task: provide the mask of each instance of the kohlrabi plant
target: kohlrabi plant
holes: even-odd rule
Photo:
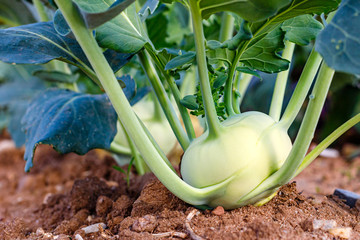
[[[133,0],[73,0],[35,1],[26,5],[42,17],[43,22],[0,29],[0,61],[13,64],[45,64],[37,77],[56,79],[66,79],[66,83],[36,94],[32,99],[22,119],[23,128],[26,136],[25,150],[26,170],[31,169],[35,149],[40,144],[48,144],[61,153],[73,152],[84,154],[95,147],[116,151],[125,139],[132,154],[145,160],[133,162],[138,170],[148,167],[169,190],[184,201],[196,206],[213,207],[220,205],[228,210],[250,204],[261,205],[270,200],[281,186],[287,183],[307,166],[326,148],[345,132],[360,121],[360,114],[355,115],[336,129],[308,153],[335,71],[356,75],[360,74],[360,2],[355,0],[162,0],[137,1]],[[241,104],[253,77],[260,77],[259,72],[277,74],[269,110],[265,113],[256,111],[242,112]],[[289,100],[283,103],[295,45],[313,47]],[[167,150],[163,145],[174,145],[165,123],[169,125],[184,152],[180,165],[180,177],[166,156]],[[143,71],[146,76],[153,96],[142,100],[132,108],[133,103],[141,99],[146,91],[136,88],[135,80]],[[303,107],[307,107],[293,142],[287,133]],[[203,119],[205,130],[200,137],[196,137],[190,113]],[[80,83],[97,88],[100,94],[79,87]],[[148,121],[159,121],[153,127]],[[263,96],[252,96],[252,98],[261,100]],[[118,128],[122,132],[115,137]],[[149,117],[143,117],[150,111]]]

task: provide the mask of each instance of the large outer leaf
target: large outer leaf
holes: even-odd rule
[[[360,74],[360,0],[344,0],[333,19],[319,35],[316,44],[316,49],[324,58],[328,65],[336,70],[353,74]]]
[[[266,72],[274,72],[286,70],[286,61],[277,56],[276,52],[280,51],[283,47],[281,32],[280,28],[284,21],[306,14],[316,14],[327,13],[335,9],[341,0],[294,0],[290,5],[284,8],[276,15],[264,22],[256,23],[251,24],[251,29],[254,35],[252,39],[246,42],[241,54],[240,61],[244,62],[247,66]],[[287,38],[289,38],[288,34]]]
[[[75,64],[79,64],[79,61],[87,62],[86,58],[79,45],[74,39],[58,35],[51,22],[41,22],[43,23],[38,23],[0,30],[0,60],[8,63],[31,64],[39,64],[46,63],[54,59],[60,59]]]
[[[0,60],[8,63],[27,64],[43,64],[55,59],[64,61],[80,67],[85,66],[90,66],[88,61],[80,46],[74,38],[59,35],[55,29],[52,22],[43,22],[5,29],[0,29]],[[118,53],[112,50],[108,50],[104,52],[105,57],[109,60],[109,63],[115,72],[117,71],[132,58],[134,54],[126,53]]]
[[[107,22],[96,29],[96,37],[99,43],[99,45],[105,48],[109,48],[120,52],[127,53],[131,53],[138,52],[144,46],[147,41],[147,36],[143,29],[141,21],[136,12],[135,5],[133,4],[120,13],[118,16]],[[105,11],[115,2],[111,0],[74,0],[74,2],[78,4],[81,9],[88,12],[94,12]]]
[[[233,12],[237,14],[244,19],[251,22],[256,22],[264,20],[276,14],[278,10],[284,7],[289,4],[292,0],[200,0],[200,8],[203,18],[208,18],[211,14],[223,11],[229,11]]]
[[[23,123],[26,131],[26,148],[24,157],[27,162],[25,168],[27,172],[33,165],[32,161],[36,147],[40,144],[48,144],[61,153],[65,153],[74,152],[80,154],[85,154],[90,150],[96,148],[109,148],[112,141],[116,133],[116,127],[117,115],[106,95],[89,95],[73,92],[66,90],[47,90],[32,101],[23,119]]]

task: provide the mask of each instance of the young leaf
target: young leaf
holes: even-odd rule
[[[328,65],[335,70],[352,74],[360,74],[360,30],[359,26],[360,22],[360,2],[356,0],[345,0],[341,3],[340,7],[330,23],[325,28],[319,35],[316,42],[316,49],[323,57]]]
[[[114,50],[118,52],[127,53],[135,53],[142,49],[146,42],[148,42],[146,34],[142,26],[142,23],[136,12],[135,5],[136,4],[132,4],[123,11],[113,19],[96,28],[96,37],[98,42],[100,46],[104,48],[108,48]],[[100,11],[105,11],[112,5],[102,0],[73,0],[83,11],[90,13],[96,13]]]
[[[166,70],[174,69],[190,63],[195,60],[196,54],[195,52],[188,52],[186,53],[178,56],[172,59],[166,64],[165,69]]]
[[[295,43],[299,45],[307,45],[309,44],[311,40],[315,39],[316,37],[323,28],[323,25],[315,19],[310,15],[302,15],[297,17],[287,20],[282,24],[281,29],[286,32],[285,37],[285,39],[291,42]]]
[[[26,133],[26,148],[24,157],[27,162],[25,168],[27,172],[33,165],[32,161],[37,146],[41,144],[48,144],[61,153],[65,153],[74,152],[80,154],[85,154],[90,150],[96,148],[109,148],[112,141],[116,133],[116,129],[117,115],[106,95],[88,95],[65,90],[51,89],[46,91],[34,99],[31,103],[25,115],[22,120]]]
[[[289,4],[292,0],[270,0],[266,1],[262,0],[209,0],[200,0],[200,4],[199,2],[201,13],[203,18],[207,19],[210,15],[215,13],[225,11],[229,11],[233,12],[237,14],[244,19],[251,22],[255,22],[264,20],[276,14],[278,10],[284,7]]]
[[[181,104],[188,109],[193,110],[197,110],[199,109],[199,105],[196,100],[196,96],[192,95],[188,95],[186,96],[182,99],[180,101]]]
[[[247,67],[237,67],[236,70],[240,72],[252,75],[260,79],[262,79],[259,73],[254,70]]]

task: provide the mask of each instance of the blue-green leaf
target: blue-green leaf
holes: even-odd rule
[[[360,27],[359,29],[360,21],[360,1],[356,0],[343,0],[340,7],[332,20],[319,35],[316,42],[316,49],[323,57],[328,65],[335,70],[352,74],[360,74]]]
[[[106,95],[90,95],[78,93],[66,90],[50,89],[41,94],[32,101],[25,115],[22,120],[26,133],[26,148],[24,157],[27,163],[24,170],[28,171],[33,166],[32,162],[36,148],[39,144],[48,144],[61,153],[65,153],[74,152],[80,154],[85,154],[90,150],[96,148],[108,149],[116,133],[116,127],[117,115]]]
[[[150,15],[154,13],[157,8],[159,4],[159,0],[147,0],[146,2],[138,13],[140,16],[142,21],[146,20],[146,18]]]
[[[79,67],[86,66],[91,67],[85,55],[76,40],[68,36],[61,36],[55,30],[52,22],[43,22],[5,29],[0,29],[0,60],[7,63],[28,64],[43,64],[55,59],[64,61]],[[134,53],[118,53],[112,50],[107,50],[104,53],[115,73],[133,57]]]
[[[136,93],[136,84],[134,79],[129,75],[123,75],[125,76],[117,77],[118,81],[120,81],[126,86],[123,89],[125,95],[129,101],[134,98],[134,97]]]
[[[0,30],[0,60],[8,63],[31,64],[41,64],[46,63],[54,59],[58,59],[77,65],[84,63],[88,64],[86,57],[80,47],[74,39],[58,35],[51,22],[41,22],[43,23],[38,23]]]

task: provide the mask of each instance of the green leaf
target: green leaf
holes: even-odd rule
[[[254,70],[247,67],[237,67],[236,70],[243,73],[249,74],[255,76],[260,79],[262,79],[262,78],[259,73]]]
[[[332,68],[338,71],[354,74],[360,74],[360,30],[359,26],[360,22],[360,2],[356,0],[344,0],[332,20],[319,35],[316,42],[316,49],[323,57],[326,63]]]
[[[180,101],[181,104],[188,109],[193,110],[197,110],[199,109],[199,105],[196,100],[196,96],[192,95],[188,95],[186,96],[182,99]]]
[[[135,4],[132,4],[123,11],[113,19],[105,23],[96,29],[96,38],[98,42],[101,47],[108,48],[119,52],[126,53],[134,53],[139,51],[148,41],[147,35],[142,27],[142,23],[137,13],[136,14]],[[111,6],[114,1],[110,0],[105,1],[103,0],[74,0],[75,4],[76,2],[82,10],[91,13],[95,13],[101,11],[105,11]]]
[[[221,74],[214,80],[213,87],[215,89],[217,89],[224,85],[228,77],[227,75],[222,73],[223,74]]]
[[[211,64],[216,64],[220,62],[225,62],[229,65],[231,65],[234,59],[235,55],[235,51],[230,50],[227,48],[218,48],[216,49],[208,49],[206,52],[207,57],[208,57],[210,65]]]
[[[315,15],[314,14],[320,15],[323,13],[327,14],[328,13],[335,10],[338,6],[341,0],[293,0],[291,4],[285,8],[284,8],[277,14],[265,22],[258,23],[252,24],[251,29],[254,34],[263,34],[271,31],[276,28],[286,20],[302,15],[307,14]]]
[[[190,64],[191,63],[195,60],[196,54],[195,52],[188,52],[186,53],[178,56],[172,59],[166,64],[165,69],[166,70],[174,69],[182,66],[186,64]]]
[[[227,11],[233,12],[237,14],[244,19],[251,22],[255,22],[264,20],[276,14],[278,10],[284,7],[289,4],[292,0],[200,0],[199,2],[201,13],[203,18],[207,19],[211,15],[218,12]]]
[[[281,29],[286,32],[285,37],[285,39],[291,42],[295,43],[299,45],[307,45],[309,44],[311,40],[315,39],[319,32],[323,29],[323,25],[318,21],[315,19],[310,15],[303,15],[287,20],[282,24]]]
[[[281,58],[277,53],[284,48],[284,43],[283,41],[284,37],[284,33],[279,27],[274,30],[264,35],[262,35],[253,39],[242,54],[240,60],[244,65],[252,69],[254,69],[269,73],[273,73],[283,71],[288,69],[289,65],[289,61]]]
[[[84,19],[86,24],[87,24],[88,28],[93,29],[98,27],[106,22],[107,22],[115,17],[123,11],[133,3],[136,1],[134,0],[118,0],[114,2],[113,2],[111,6],[110,6],[106,9],[102,11],[90,12],[84,11],[84,10],[80,8],[80,12]],[[78,1],[73,1],[76,2]],[[89,2],[91,1],[86,1]]]
[[[106,95],[90,95],[72,92],[67,90],[51,89],[41,94],[32,101],[23,119],[23,122],[26,133],[26,148],[24,157],[27,162],[25,168],[27,172],[33,165],[32,161],[36,147],[40,144],[48,144],[61,153],[65,153],[74,152],[80,154],[85,154],[90,150],[96,148],[108,149],[116,133],[116,129],[117,115]]]

